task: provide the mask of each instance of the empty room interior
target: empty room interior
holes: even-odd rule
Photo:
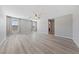
[[[78,54],[79,52],[79,6],[77,5],[0,5],[0,54]]]

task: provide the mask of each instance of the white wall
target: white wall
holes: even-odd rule
[[[47,35],[48,31],[48,20],[46,19],[39,19],[41,20],[37,21],[37,32],[44,33],[46,33]]]
[[[73,16],[73,39],[74,41],[77,45],[79,48],[79,6],[77,6],[74,11]]]
[[[1,8],[0,6],[0,42],[5,39],[6,39],[6,22],[5,17]]]
[[[72,22],[73,24],[72,20],[73,22],[72,15],[73,14],[67,14],[69,15],[65,15],[60,17],[55,18],[55,35],[58,36],[68,38],[72,39],[73,34],[72,29]]]
[[[6,6],[2,6],[3,8],[3,12],[4,10],[5,15],[7,15],[20,18],[26,18],[31,17],[35,14],[32,13],[35,12],[39,14],[40,16],[40,21],[38,22],[39,24],[38,29],[39,27],[38,32],[47,33],[48,33],[48,19],[57,17],[69,14],[71,14],[74,7],[75,6],[69,6],[61,5],[63,6],[59,5],[61,6],[57,5],[45,5],[47,6],[43,5],[29,5],[31,6],[27,5],[21,6],[23,5],[18,6],[14,5],[16,6],[10,5],[12,6],[8,6],[4,5]]]

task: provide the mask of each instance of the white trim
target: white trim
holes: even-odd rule
[[[65,36],[63,36],[55,34],[55,36],[64,37],[64,38],[73,39],[73,38]]]
[[[0,43],[0,47],[2,44],[6,39],[5,37]]]

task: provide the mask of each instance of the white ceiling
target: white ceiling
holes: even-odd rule
[[[63,6],[59,5],[61,6],[57,5],[3,5],[2,8],[4,12],[5,15],[13,16],[14,17],[25,18],[32,17],[33,16],[33,12],[39,13],[40,17],[43,18],[52,18],[60,16],[67,14],[71,14],[75,6],[70,6],[66,5],[68,6],[62,5]]]

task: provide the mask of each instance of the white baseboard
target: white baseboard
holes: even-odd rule
[[[77,47],[79,48],[79,44],[77,40],[76,42],[76,39],[73,38],[73,40]]]
[[[73,39],[73,38],[65,36],[57,35],[55,33],[55,36],[64,37],[64,38]]]
[[[0,47],[2,44],[6,39],[5,37],[0,43]]]

